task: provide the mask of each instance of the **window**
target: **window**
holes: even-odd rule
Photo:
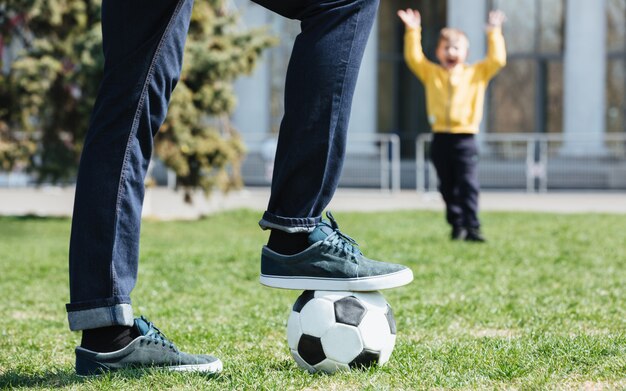
[[[607,70],[606,100],[607,105],[606,110],[606,123],[608,132],[626,132],[626,0],[607,0],[607,49],[608,53]]]
[[[535,97],[535,83],[529,82],[537,79],[536,74],[537,67],[533,59],[520,58],[513,61],[509,60],[507,65],[492,83],[490,94],[490,119],[489,128],[491,132],[524,132],[534,128],[536,112]]]
[[[562,132],[563,92],[563,62],[565,0],[490,0],[490,9],[500,9],[506,13],[508,20],[504,27],[504,34],[507,46],[508,64],[493,81],[490,90],[488,127],[490,132]]]

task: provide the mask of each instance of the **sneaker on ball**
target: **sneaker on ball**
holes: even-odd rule
[[[372,260],[363,256],[354,240],[340,231],[336,222],[331,213],[327,212],[328,221],[324,220],[320,222],[310,234],[308,238],[310,246],[302,252],[292,255],[282,255],[264,246],[262,250],[260,283],[269,287],[299,290],[358,291],[373,291],[394,288],[408,284],[413,280],[413,272],[406,266]]]
[[[134,326],[138,331],[140,336],[136,338],[127,346],[117,351],[102,353],[92,351],[79,346],[75,349],[76,359],[76,373],[81,376],[90,376],[127,368],[161,368],[174,371],[199,372],[211,374],[218,374],[222,369],[222,362],[217,358],[207,355],[193,355],[179,351],[154,324],[143,317],[134,320]]]

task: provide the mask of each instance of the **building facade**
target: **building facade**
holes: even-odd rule
[[[405,66],[402,52],[404,27],[396,15],[397,9],[416,8],[422,13],[424,51],[433,60],[438,32],[444,26],[456,27],[465,31],[471,41],[469,62],[474,62],[485,56],[486,46],[484,29],[488,10],[501,8],[509,17],[504,29],[508,55],[508,65],[490,84],[481,133],[562,133],[564,141],[561,151],[565,154],[603,154],[605,133],[626,133],[626,0],[383,0],[380,5],[378,20],[371,35],[359,77],[350,123],[350,134],[395,133],[402,139],[402,157],[409,159],[414,156],[414,140],[419,134],[430,131],[425,110],[423,87]],[[263,62],[253,74],[237,82],[239,105],[234,115],[234,122],[245,138],[253,139],[276,133],[282,116],[282,91],[286,66],[292,42],[299,29],[298,22],[284,19],[247,0],[238,0],[233,2],[242,14],[244,23],[249,26],[269,26],[281,40],[279,46],[268,51]]]

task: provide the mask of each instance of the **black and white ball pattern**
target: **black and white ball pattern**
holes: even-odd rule
[[[383,364],[388,361],[395,345],[396,333],[396,324],[391,308],[380,292],[343,292],[321,291],[304,291],[295,302],[287,323],[287,334],[290,351],[298,365],[312,373],[319,371],[330,373],[343,369]]]

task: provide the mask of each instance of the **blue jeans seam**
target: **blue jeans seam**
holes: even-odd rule
[[[142,90],[126,145],[122,167],[119,180],[115,213],[114,232],[114,240],[115,240],[121,205],[124,193],[124,189],[123,185],[126,179],[126,174],[128,166],[128,161],[130,157],[130,147],[133,137],[136,133],[139,125],[139,118],[144,106],[145,100],[148,93],[148,89],[152,76],[154,73],[155,65],[163,47],[165,40],[172,28],[172,23],[181,10],[184,0],[179,0],[173,13],[170,18],[162,36],[161,37],[151,61]],[[116,289],[114,275],[114,263],[112,260],[111,267],[112,295],[115,295]]]

